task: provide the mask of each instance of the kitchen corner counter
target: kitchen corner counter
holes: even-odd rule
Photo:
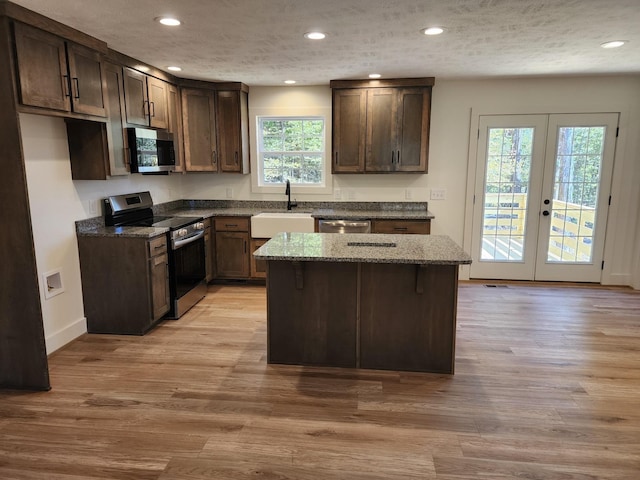
[[[458,265],[471,263],[471,257],[447,236],[441,235],[364,234],[289,233],[279,233],[256,251],[254,255],[257,259],[271,261],[311,261],[322,262],[389,263],[423,265]]]
[[[118,227],[99,225],[79,225],[76,221],[76,233],[78,237],[98,236],[99,237],[128,237],[153,238],[167,233],[169,229],[165,227],[161,228],[151,227],[138,227],[132,226]]]

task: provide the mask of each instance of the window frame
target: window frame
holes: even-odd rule
[[[297,188],[324,188],[327,182],[326,160],[327,156],[327,123],[324,115],[256,115],[256,134],[257,156],[257,182],[259,187],[266,188],[283,188],[285,185],[285,181],[277,183],[266,183],[264,176],[264,155],[270,153],[300,155],[307,153],[314,156],[319,156],[321,163],[320,171],[321,181],[318,183],[298,183],[290,179],[291,185]],[[264,152],[263,147],[264,143],[262,122],[266,120],[287,121],[322,121],[323,127],[321,138],[323,148],[319,151],[290,151],[283,150],[276,152]]]

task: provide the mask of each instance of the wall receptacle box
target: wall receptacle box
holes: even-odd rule
[[[233,188],[229,187],[227,187],[226,190],[226,198],[228,199],[232,199],[233,197]]]
[[[340,189],[334,189],[333,196],[334,196],[334,200],[341,200],[342,196],[342,193]]]

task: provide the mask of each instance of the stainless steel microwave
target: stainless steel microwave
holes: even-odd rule
[[[175,153],[173,139],[173,135],[167,132],[143,128],[127,128],[127,134],[130,157],[130,169],[131,173],[167,173],[175,170]]]

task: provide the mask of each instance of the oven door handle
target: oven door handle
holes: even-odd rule
[[[184,239],[174,240],[173,247],[174,251],[186,245],[196,241],[205,236],[205,231],[203,230],[192,236],[188,237]]]

